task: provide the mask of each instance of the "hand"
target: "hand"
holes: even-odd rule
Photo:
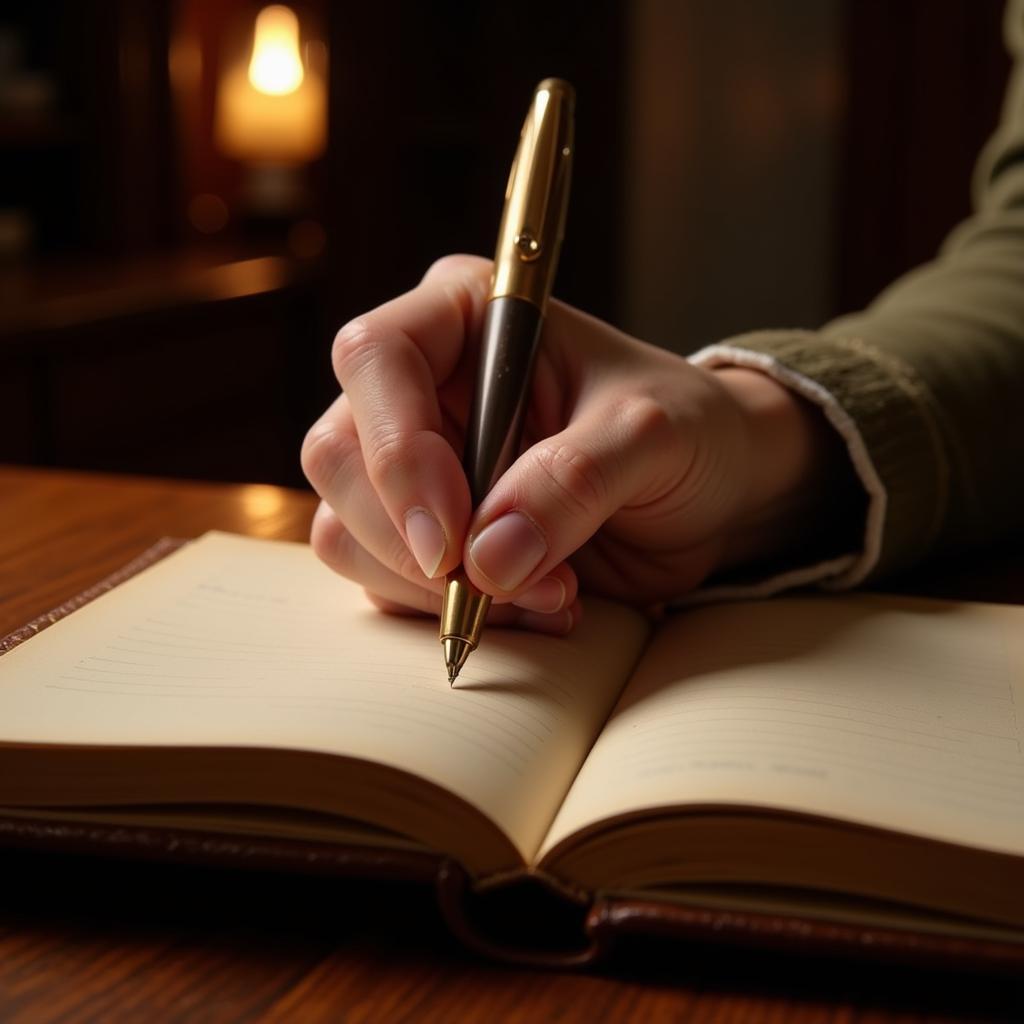
[[[444,575],[463,562],[474,584],[494,597],[490,620],[565,633],[579,616],[578,587],[646,607],[691,590],[714,571],[779,555],[798,540],[820,504],[828,463],[845,457],[818,411],[763,374],[742,368],[705,371],[555,300],[550,304],[535,368],[522,454],[474,513],[460,459],[491,269],[488,260],[450,256],[433,265],[418,287],[343,327],[334,343],[333,365],[344,392],[310,430],[301,451],[304,471],[322,499],[310,536],[318,556],[339,572],[361,583],[379,606],[392,611],[439,612]]]

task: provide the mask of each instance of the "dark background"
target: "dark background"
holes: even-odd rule
[[[17,38],[21,71],[42,80],[50,98],[27,112],[0,105],[0,461],[203,478],[301,484],[297,453],[303,432],[337,391],[329,366],[330,338],[344,320],[413,285],[433,259],[453,250],[491,254],[511,155],[532,87],[548,74],[570,78],[578,93],[576,171],[557,295],[635,334],[685,351],[740,329],[816,325],[834,314],[860,307],[901,272],[931,257],[947,231],[969,212],[970,168],[996,120],[1009,65],[1000,41],[1001,3],[970,0],[723,1],[523,0],[516,4],[304,2],[296,11],[328,45],[329,139],[325,156],[308,168],[305,207],[291,218],[260,218],[243,208],[241,167],[218,152],[210,130],[222,34],[259,8],[243,0],[47,0],[0,6],[0,50]],[[226,213],[219,227],[196,215],[196,196]]]

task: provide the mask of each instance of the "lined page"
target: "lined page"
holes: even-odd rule
[[[637,614],[593,601],[572,637],[556,638],[493,628],[464,669],[456,689],[449,688],[434,620],[390,617],[373,610],[359,588],[325,569],[306,546],[210,533],[0,658],[0,741],[74,744],[275,747],[348,755],[409,771],[456,793],[488,815],[526,855],[534,852],[644,641],[647,627]]]
[[[679,804],[737,804],[790,809],[1013,853],[1024,853],[1024,757],[1022,753],[1021,707],[1024,702],[1024,610],[1014,607],[860,595],[782,599],[696,609],[667,624],[655,640],[581,772],[545,844],[546,849],[577,829],[617,814]]]

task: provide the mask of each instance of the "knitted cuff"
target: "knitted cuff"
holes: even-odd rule
[[[854,467],[868,495],[862,549],[848,558],[794,570],[786,576],[799,574],[801,582],[815,581],[830,587],[845,588],[919,560],[936,540],[947,504],[950,475],[928,391],[908,365],[854,337],[830,337],[807,331],[775,331],[750,333],[704,349],[690,358],[704,368],[731,365],[759,369],[817,405],[845,440]]]

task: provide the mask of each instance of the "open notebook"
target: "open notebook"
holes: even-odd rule
[[[270,838],[376,850],[431,852],[460,864],[480,890],[529,874],[581,904],[599,898],[799,917],[1024,947],[1024,758],[1019,708],[1024,707],[1024,608],[871,596],[806,596],[697,608],[652,627],[634,610],[588,599],[581,626],[565,639],[493,628],[450,690],[432,620],[388,617],[373,610],[358,588],[334,575],[303,545],[212,533],[172,554],[0,658],[0,815],[18,819]]]

